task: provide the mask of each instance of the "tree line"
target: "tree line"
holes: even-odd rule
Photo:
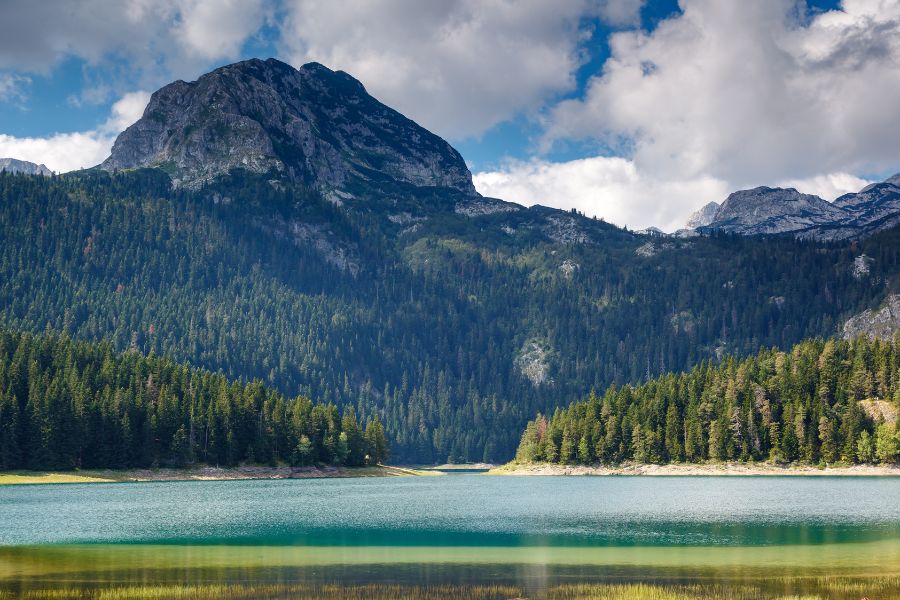
[[[258,381],[245,384],[228,380],[225,376],[181,365],[164,358],[143,355],[135,351],[117,353],[109,343],[76,342],[63,335],[21,333],[7,330],[0,331],[0,469],[49,469],[184,466],[189,464],[234,465],[241,463],[360,466],[385,462],[390,451],[381,421],[375,414],[364,425],[349,406],[342,414],[334,404],[315,404],[305,396],[289,399]]]
[[[900,405],[900,335],[893,342],[861,338],[854,341],[821,340],[803,341],[787,353],[771,348],[743,360],[728,357],[719,365],[706,361],[687,373],[664,375],[637,386],[611,386],[603,395],[592,394],[586,399],[554,412],[550,418],[540,415],[526,426],[516,453],[516,461],[567,464],[616,464],[626,461],[653,463],[724,461],[766,461],[815,464],[852,463],[897,463],[900,453],[897,416]]]
[[[832,335],[844,317],[879,303],[900,274],[900,230],[885,232],[856,244],[823,245],[789,239],[724,237],[654,240],[655,254],[635,254],[647,240],[605,224],[590,244],[552,243],[522,210],[512,235],[504,229],[508,213],[471,218],[455,213],[452,199],[436,188],[429,197],[406,198],[399,193],[338,206],[301,187],[236,175],[199,191],[174,189],[164,173],[149,170],[118,174],[87,172],[56,177],[0,176],[0,325],[18,331],[57,331],[78,340],[108,341],[117,353],[130,350],[221,373],[234,382],[260,381],[288,397],[301,395],[344,411],[352,406],[360,422],[381,418],[396,461],[427,463],[450,461],[507,461],[513,456],[523,427],[538,411],[546,415],[595,389],[638,382],[724,354],[745,355],[766,346],[787,347],[808,337]],[[544,349],[545,379],[536,384],[523,373],[523,350],[534,344]],[[862,252],[872,259],[868,275],[853,276],[853,262]],[[405,212],[418,222],[394,222]]]

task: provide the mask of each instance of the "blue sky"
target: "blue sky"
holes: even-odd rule
[[[60,172],[102,161],[117,133],[139,116],[151,92],[174,79],[194,79],[217,66],[245,58],[274,56],[298,66],[312,59],[358,77],[375,96],[449,140],[466,157],[481,192],[514,201],[576,208],[626,226],[676,228],[692,210],[743,186],[784,184],[831,199],[900,169],[900,136],[896,136],[900,98],[900,0],[680,0],[433,0],[121,0],[46,1],[6,0],[0,27],[0,154],[44,163]]]

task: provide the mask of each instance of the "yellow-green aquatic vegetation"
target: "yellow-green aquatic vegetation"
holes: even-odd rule
[[[210,600],[292,599],[299,600],[392,600],[400,598],[411,600],[505,600],[516,598],[542,600],[824,600],[834,598],[855,599],[865,595],[875,598],[891,598],[900,593],[900,577],[858,580],[835,578],[813,578],[799,582],[795,579],[770,581],[767,588],[754,585],[727,585],[722,583],[669,585],[642,583],[607,584],[603,583],[580,583],[556,585],[540,592],[530,593],[515,585],[443,585],[429,586],[390,584],[336,585],[275,584],[143,585],[100,588],[63,588],[28,590],[20,592],[0,591],[0,600]],[[791,587],[799,583],[805,590],[795,593]]]

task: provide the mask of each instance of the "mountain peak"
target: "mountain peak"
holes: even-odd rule
[[[685,226],[689,229],[697,229],[695,228],[706,226],[712,223],[720,206],[717,202],[710,202],[705,205],[690,215]]]
[[[884,181],[868,185],[859,192],[846,194],[830,203],[817,196],[800,193],[795,188],[774,188],[763,186],[731,193],[708,223],[703,225],[699,215],[711,205],[708,205],[693,215],[688,227],[750,235],[767,234],[791,234],[798,237],[831,240],[847,239],[871,234],[900,224],[900,173]]]
[[[19,173],[23,174],[51,176],[53,172],[44,165],[12,158],[0,158],[0,172]]]
[[[110,156],[100,167],[109,170],[157,166],[170,174],[175,185],[197,188],[238,167],[256,173],[270,173],[323,190],[338,189],[346,191],[375,183],[391,183],[421,187],[443,187],[475,195],[471,176],[461,156],[447,142],[370,96],[360,82],[343,71],[334,71],[318,63],[309,63],[297,69],[273,58],[252,59],[220,67],[193,82],[175,81],[154,93],[141,119],[123,132],[115,142]]]
[[[728,196],[716,213],[714,218],[709,224],[710,228],[747,235],[792,233],[799,234],[811,228],[840,221],[846,216],[845,211],[817,196],[801,193],[793,188],[773,188],[765,186],[760,186],[752,189],[736,191]]]

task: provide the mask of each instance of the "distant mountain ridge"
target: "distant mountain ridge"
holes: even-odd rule
[[[53,174],[52,171],[43,164],[37,164],[32,162],[20,160],[13,158],[0,158],[0,172],[18,173],[32,175],[38,175],[49,176]]]
[[[193,82],[175,81],[154,93],[141,118],[117,138],[109,158],[100,166],[106,170],[158,167],[168,172],[177,186],[197,188],[239,167],[258,174],[271,172],[318,189],[351,188],[354,183],[388,179],[413,186],[448,188],[475,195],[471,175],[461,156],[445,141],[370,96],[360,82],[342,71],[333,71],[315,62],[296,68],[274,59],[253,59],[218,68]]]
[[[800,238],[825,241],[858,238],[900,225],[900,173],[882,182],[869,185],[859,192],[846,194],[831,203],[815,195],[799,193],[796,189],[761,187],[733,192],[721,205],[709,203],[691,216],[686,224],[687,230],[717,231],[747,235],[767,235],[790,234]]]

